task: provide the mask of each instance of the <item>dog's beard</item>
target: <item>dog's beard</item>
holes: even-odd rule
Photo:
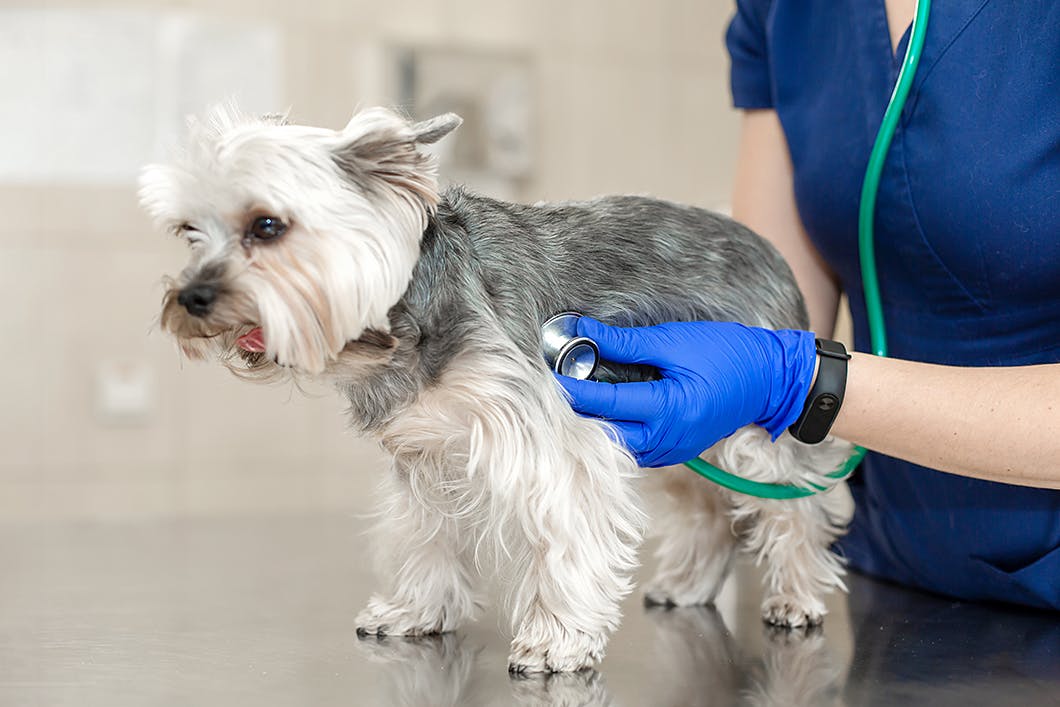
[[[170,282],[163,303],[160,321],[162,329],[176,337],[182,354],[192,359],[216,358],[230,368],[239,371],[267,368],[275,364],[264,351],[255,351],[240,342],[260,328],[256,323],[259,318],[252,300],[246,293],[233,289],[227,285],[222,285],[220,296],[207,317],[192,317],[178,301],[180,288]]]
[[[196,240],[215,250],[207,266],[221,269],[222,295],[232,301],[216,301],[216,311],[198,319],[179,309],[175,293],[168,294],[162,317],[163,327],[177,336],[186,354],[200,358],[215,354],[224,362],[255,366],[269,363],[311,376],[326,372],[366,331],[389,332],[388,311],[402,298],[418,259],[420,240],[438,200],[434,161],[416,149],[417,142],[432,143],[459,124],[455,116],[413,125],[391,113],[377,110],[359,113],[341,133],[302,128],[281,132],[237,116],[222,115],[216,125],[192,134],[192,148],[178,166],[147,168],[141,180],[141,200],[157,221],[179,228],[190,223],[202,230]],[[248,209],[264,209],[283,218],[290,227],[274,240],[259,242],[245,239]],[[182,286],[194,283],[204,267],[200,262],[184,276]],[[220,170],[217,155],[226,155]]]
[[[221,273],[216,284],[218,297],[207,316],[192,317],[178,301],[179,287],[171,285],[164,300],[161,327],[177,337],[185,354],[192,358],[216,358],[239,374],[276,374],[275,367],[293,374],[318,375],[341,360],[349,364],[349,353],[392,348],[387,313],[405,290],[418,254],[418,237],[409,239],[406,249],[380,247],[371,234],[394,224],[378,224],[374,232],[347,231],[345,236],[314,234],[301,227],[292,228],[282,241],[258,246],[249,258],[228,252],[224,265],[208,266]],[[419,223],[404,225],[419,229]]]
[[[248,323],[230,327],[187,315],[183,307],[176,304],[177,289],[167,294],[163,318],[163,328],[176,337],[183,354],[192,359],[216,359],[239,377],[260,382],[275,382],[285,380],[297,380],[304,371],[290,365],[285,365],[268,352],[263,326]],[[384,331],[366,328],[358,338],[346,341],[338,352],[328,360],[327,372],[349,376],[363,373],[367,367],[389,362],[398,346],[398,340]]]

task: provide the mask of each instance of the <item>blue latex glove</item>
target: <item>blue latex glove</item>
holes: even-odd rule
[[[641,466],[654,467],[683,463],[744,426],[754,423],[764,427],[775,439],[800,416],[815,372],[816,356],[813,333],[791,330],[775,331],[726,322],[673,323],[641,328],[611,327],[585,317],[579,320],[577,333],[597,342],[602,358],[611,362],[647,364],[657,367],[663,376],[659,381],[613,384],[578,380],[563,376],[555,376],[571,397],[572,407],[579,413],[603,418],[612,423]]]

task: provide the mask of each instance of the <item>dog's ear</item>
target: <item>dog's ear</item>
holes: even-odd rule
[[[392,111],[382,108],[374,108],[355,114],[345,129],[338,134],[338,140],[332,147],[333,158],[338,165],[355,184],[370,190],[377,178],[395,187],[409,190],[418,196],[432,210],[438,201],[435,161],[430,155],[417,149],[417,143],[434,142],[456,127],[461,120],[454,115],[444,116],[421,123],[412,123]]]
[[[424,121],[412,124],[411,128],[415,136],[415,142],[423,144],[433,144],[457,128],[462,124],[463,119],[454,113],[449,112]]]

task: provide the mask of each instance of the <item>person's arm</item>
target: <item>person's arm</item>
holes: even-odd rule
[[[806,233],[796,207],[792,166],[785,136],[777,114],[772,110],[752,110],[743,112],[732,205],[733,217],[771,242],[787,261],[805,298],[810,318],[810,329],[829,339],[833,334],[840,294],[837,279],[819,254]]]
[[[814,335],[804,331],[774,331],[727,322],[702,321],[633,328],[612,327],[584,317],[578,320],[577,334],[596,340],[602,357],[613,362],[647,364],[659,368],[663,379],[644,383],[609,384],[558,377],[577,411],[607,419],[642,466],[663,466],[685,462],[741,427],[757,423],[776,437],[795,422],[804,405],[815,371]],[[849,363],[846,394],[832,434],[867,448],[950,473],[1007,483],[1060,489],[1060,364],[1001,368],[948,367],[855,353]]]
[[[760,424],[776,434],[798,416],[815,371],[812,337],[777,338],[774,332],[723,323],[702,322],[623,330],[583,319],[578,332],[596,340],[609,361],[654,364],[665,373],[663,382],[611,385],[561,379],[577,411],[609,419],[642,465],[659,466],[686,461],[742,425]],[[1060,488],[1060,364],[1009,368],[955,368],[855,354],[850,362],[846,398],[832,433],[870,449],[952,473],[1015,484]],[[839,297],[838,283],[808,238],[795,205],[791,163],[783,131],[773,110],[744,112],[733,215],[772,242],[790,264],[807,301],[812,329],[827,337],[832,334]]]
[[[1012,483],[1060,487],[1060,365],[995,369],[941,367],[856,354],[851,362],[846,401],[833,429],[837,435],[875,450],[936,469]],[[775,110],[744,111],[733,201],[733,216],[772,242],[787,260],[806,299],[812,330],[826,337],[832,336],[840,292],[836,279],[805,233],[795,204],[792,168],[786,139]]]
[[[855,353],[850,361],[845,399],[832,431],[835,435],[873,450],[947,472],[1013,484],[1060,488],[1060,364],[998,368],[966,368],[924,364]]]

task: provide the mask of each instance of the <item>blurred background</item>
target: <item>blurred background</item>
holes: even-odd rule
[[[364,510],[381,461],[376,448],[346,431],[338,397],[325,389],[307,397],[288,387],[260,387],[240,382],[218,366],[184,362],[156,325],[163,274],[176,274],[185,260],[185,246],[153,230],[136,205],[136,176],[143,163],[163,158],[182,130],[185,116],[233,96],[249,111],[289,112],[295,122],[340,128],[358,106],[396,105],[418,117],[453,109],[467,118],[455,140],[441,145],[444,174],[497,197],[526,201],[580,198],[615,192],[638,193],[725,209],[736,148],[736,114],[730,109],[723,35],[732,4],[689,0],[566,0],[512,1],[213,0],[110,2],[0,2],[0,285],[6,305],[0,312],[5,364],[0,369],[0,521],[129,521],[211,515]]]

